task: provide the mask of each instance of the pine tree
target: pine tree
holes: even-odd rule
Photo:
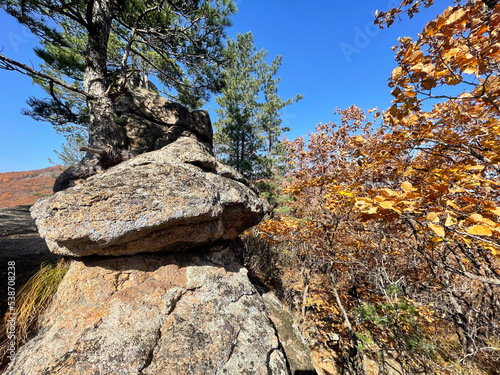
[[[30,100],[33,114],[63,125],[69,121],[75,125],[88,123],[88,147],[96,152],[87,154],[78,167],[79,173],[88,176],[118,163],[128,157],[123,151],[125,144],[125,136],[115,120],[113,102],[126,91],[130,80],[139,72],[135,61],[140,61],[140,67],[157,76],[167,91],[185,90],[187,78],[197,95],[206,98],[210,92],[217,92],[220,88],[219,66],[223,60],[222,50],[225,28],[230,25],[229,16],[236,10],[232,0],[92,0],[88,1],[74,0],[0,0],[0,7],[30,29],[41,41],[42,46],[36,51],[46,65],[39,70],[0,54],[0,68],[17,71],[31,76],[47,90],[51,97],[49,101]]]
[[[284,101],[277,95],[279,78],[274,78],[281,64],[282,56],[277,56],[269,66],[265,61],[268,52],[263,50],[257,51],[252,34],[249,32],[245,34],[238,34],[236,40],[228,40],[225,54],[228,64],[223,72],[224,86],[221,96],[217,97],[216,101],[220,108],[216,110],[219,117],[215,123],[216,129],[215,133],[216,151],[220,159],[235,168],[245,176],[251,178],[269,177],[279,164],[279,160],[282,154],[282,148],[279,140],[283,133],[289,129],[282,126],[280,117],[282,108],[300,100],[302,96],[298,95],[294,98]]]

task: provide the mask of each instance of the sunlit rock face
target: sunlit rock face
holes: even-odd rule
[[[18,353],[18,364],[12,374],[152,374],[288,374],[287,362],[276,331],[268,315],[263,299],[248,279],[246,270],[238,263],[231,245],[200,249],[198,254],[156,255],[141,255],[103,259],[87,258],[73,262],[56,295],[40,322],[38,332]]]
[[[218,174],[218,164],[207,146],[193,138],[183,137],[159,150],[137,156],[88,179],[84,183],[57,193],[36,203],[31,210],[41,236],[45,239],[50,250],[57,254],[70,256],[107,255],[130,255],[144,252],[179,251],[221,240],[234,239],[244,230],[258,223],[268,209],[268,204],[234,172],[232,179],[227,167],[220,168],[224,173]]]
[[[256,288],[250,281],[242,264],[242,249],[236,238],[244,230],[258,223],[268,210],[268,203],[260,198],[255,188],[233,169],[217,162],[213,154],[210,119],[204,119],[204,112],[193,113],[149,95],[126,99],[122,104],[124,126],[135,121],[137,126],[127,129],[129,138],[138,136],[133,146],[138,155],[38,202],[30,209],[39,231],[52,253],[74,258],[48,309],[42,315],[36,330],[20,349],[14,366],[9,373],[18,375],[57,374],[173,374],[277,374],[314,373],[309,354],[290,315],[273,296]],[[160,118],[180,126],[183,130],[145,141],[145,134],[139,134],[141,117],[147,126],[156,126]],[[166,111],[166,104],[176,110]],[[154,142],[153,151],[147,149]]]

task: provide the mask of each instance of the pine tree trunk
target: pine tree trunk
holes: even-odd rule
[[[53,188],[54,192],[66,189],[71,186],[75,180],[84,179],[121,162],[126,159],[124,150],[126,145],[124,131],[116,122],[113,102],[109,95],[110,87],[113,83],[109,76],[107,69],[107,57],[108,45],[113,17],[113,0],[92,0],[87,2],[86,18],[88,33],[87,49],[85,57],[86,63],[83,81],[84,91],[88,96],[87,101],[90,119],[88,149],[93,150],[85,155],[81,162],[63,172],[56,180]]]
[[[124,135],[120,128],[115,121],[113,102],[109,95],[109,87],[112,83],[108,75],[107,66],[107,53],[113,13],[113,0],[95,0],[88,3],[87,17],[88,27],[88,41],[86,55],[86,65],[84,75],[84,90],[89,95],[88,106],[90,118],[89,133],[89,148],[105,151],[105,154],[99,156],[101,165],[104,169],[121,161],[121,151],[124,146]]]

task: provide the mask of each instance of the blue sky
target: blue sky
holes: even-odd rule
[[[279,93],[282,99],[291,98],[298,93],[305,97],[301,101],[284,109],[283,124],[291,128],[288,137],[294,138],[313,130],[317,123],[337,120],[332,113],[336,107],[346,108],[353,104],[365,109],[389,107],[391,99],[387,81],[395,64],[392,46],[396,45],[398,36],[416,36],[428,22],[450,5],[451,0],[437,0],[434,6],[421,12],[411,20],[407,18],[387,29],[379,30],[373,23],[375,10],[387,10],[397,4],[396,0],[360,0],[356,1],[338,0],[236,0],[240,12],[233,17],[233,25],[227,33],[234,38],[238,32],[252,31],[257,48],[268,50],[269,62],[277,55],[283,55],[283,62],[278,74],[281,78]],[[56,134],[50,124],[38,122],[20,113],[21,109],[26,107],[25,101],[30,96],[44,96],[43,91],[31,83],[31,79],[15,72],[0,70],[0,172],[19,171],[43,168],[51,165],[48,159],[58,160],[53,149],[59,149],[64,140],[62,136]],[[19,61],[36,66],[36,60],[31,48],[37,44],[37,39],[10,17],[0,10],[0,48],[3,54]],[[216,121],[213,101],[208,104],[212,121]]]

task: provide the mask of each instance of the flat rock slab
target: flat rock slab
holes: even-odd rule
[[[231,245],[200,249],[199,255],[187,253],[144,255],[116,258],[86,258],[74,261],[47,311],[42,315],[37,332],[18,352],[16,364],[11,373],[16,375],[123,374],[289,374],[290,372],[278,334],[268,315],[263,299],[247,277],[247,272],[234,257],[236,250]]]
[[[218,172],[218,164],[207,146],[193,138],[184,137],[158,151],[142,154],[90,178],[82,184],[57,193],[36,203],[31,210],[41,236],[45,239],[50,250],[57,254],[72,256],[105,255],[131,255],[144,252],[178,251],[209,244],[219,240],[233,239],[246,229],[258,223],[268,209],[268,204],[238,178],[235,171],[233,179],[224,168],[221,176]]]
[[[30,216],[30,205],[21,205],[19,206],[4,208],[0,208],[0,238],[4,238],[8,236],[23,234],[28,234],[37,233],[37,231],[34,220]]]

